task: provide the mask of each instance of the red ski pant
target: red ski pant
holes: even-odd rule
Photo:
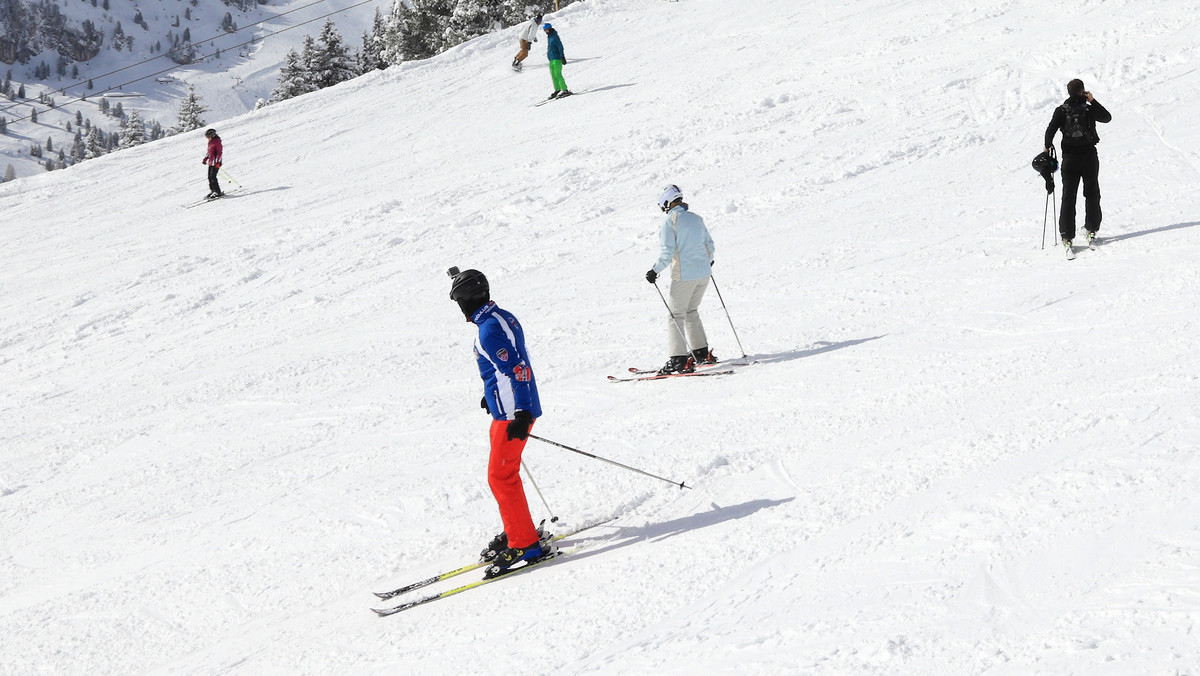
[[[523,548],[538,542],[538,536],[531,517],[519,472],[521,465],[521,455],[527,440],[507,439],[506,432],[509,420],[494,420],[489,431],[491,449],[488,470],[488,482],[498,505],[504,531],[507,535],[509,546]]]

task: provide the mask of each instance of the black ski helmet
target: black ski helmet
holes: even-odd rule
[[[1050,151],[1041,153],[1036,156],[1032,162],[1032,167],[1040,174],[1044,175],[1051,174],[1057,171],[1060,166],[1053,148]]]
[[[460,272],[457,267],[452,267],[446,272],[452,279],[452,284],[450,292],[450,299],[456,301],[466,317],[490,300],[490,290],[488,282],[484,274],[477,270],[471,269]]]
[[[1036,156],[1032,162],[1032,166],[1044,179],[1047,193],[1053,193],[1055,190],[1053,175],[1059,168],[1059,162],[1057,158],[1055,150],[1052,146],[1048,151],[1045,151]]]
[[[210,138],[217,136],[216,129],[210,128],[205,131],[205,137]]]

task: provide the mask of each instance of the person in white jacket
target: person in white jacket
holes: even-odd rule
[[[664,374],[692,372],[696,364],[716,363],[717,359],[709,348],[705,331],[697,309],[710,282],[715,246],[703,219],[689,211],[681,190],[673,184],[663,189],[658,201],[660,207],[667,215],[659,231],[660,256],[646,275],[647,282],[654,284],[662,271],[671,266],[671,282],[667,304],[670,312],[668,331],[668,345],[670,358],[660,372]]]
[[[523,67],[522,62],[528,55],[533,42],[537,42],[537,34],[541,27],[543,15],[539,13],[532,17],[523,29],[519,36],[520,48],[513,60],[512,67],[519,72]]]

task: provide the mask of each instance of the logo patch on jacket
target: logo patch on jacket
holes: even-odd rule
[[[523,364],[517,364],[513,370],[513,376],[516,381],[521,382],[529,382],[531,379],[531,372],[529,368]]]
[[[508,353],[506,348],[500,348],[496,353],[496,357],[503,362],[508,362]]]

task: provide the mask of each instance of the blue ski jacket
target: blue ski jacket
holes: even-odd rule
[[[552,30],[548,33],[547,42],[547,57],[549,61],[565,61],[565,55],[562,43],[556,31]]]
[[[715,252],[715,245],[702,218],[688,211],[685,205],[681,204],[670,209],[660,229],[659,237],[661,249],[659,258],[653,265],[654,272],[661,273],[665,268],[675,263],[679,281],[687,281],[700,279],[711,275],[713,257]]]
[[[489,411],[495,420],[512,420],[517,409],[527,411],[535,419],[542,415],[536,383],[526,349],[523,330],[517,319],[509,312],[498,307],[494,301],[490,301],[473,313],[471,321],[478,326],[478,336],[474,348],[481,377],[484,382],[484,395]]]

